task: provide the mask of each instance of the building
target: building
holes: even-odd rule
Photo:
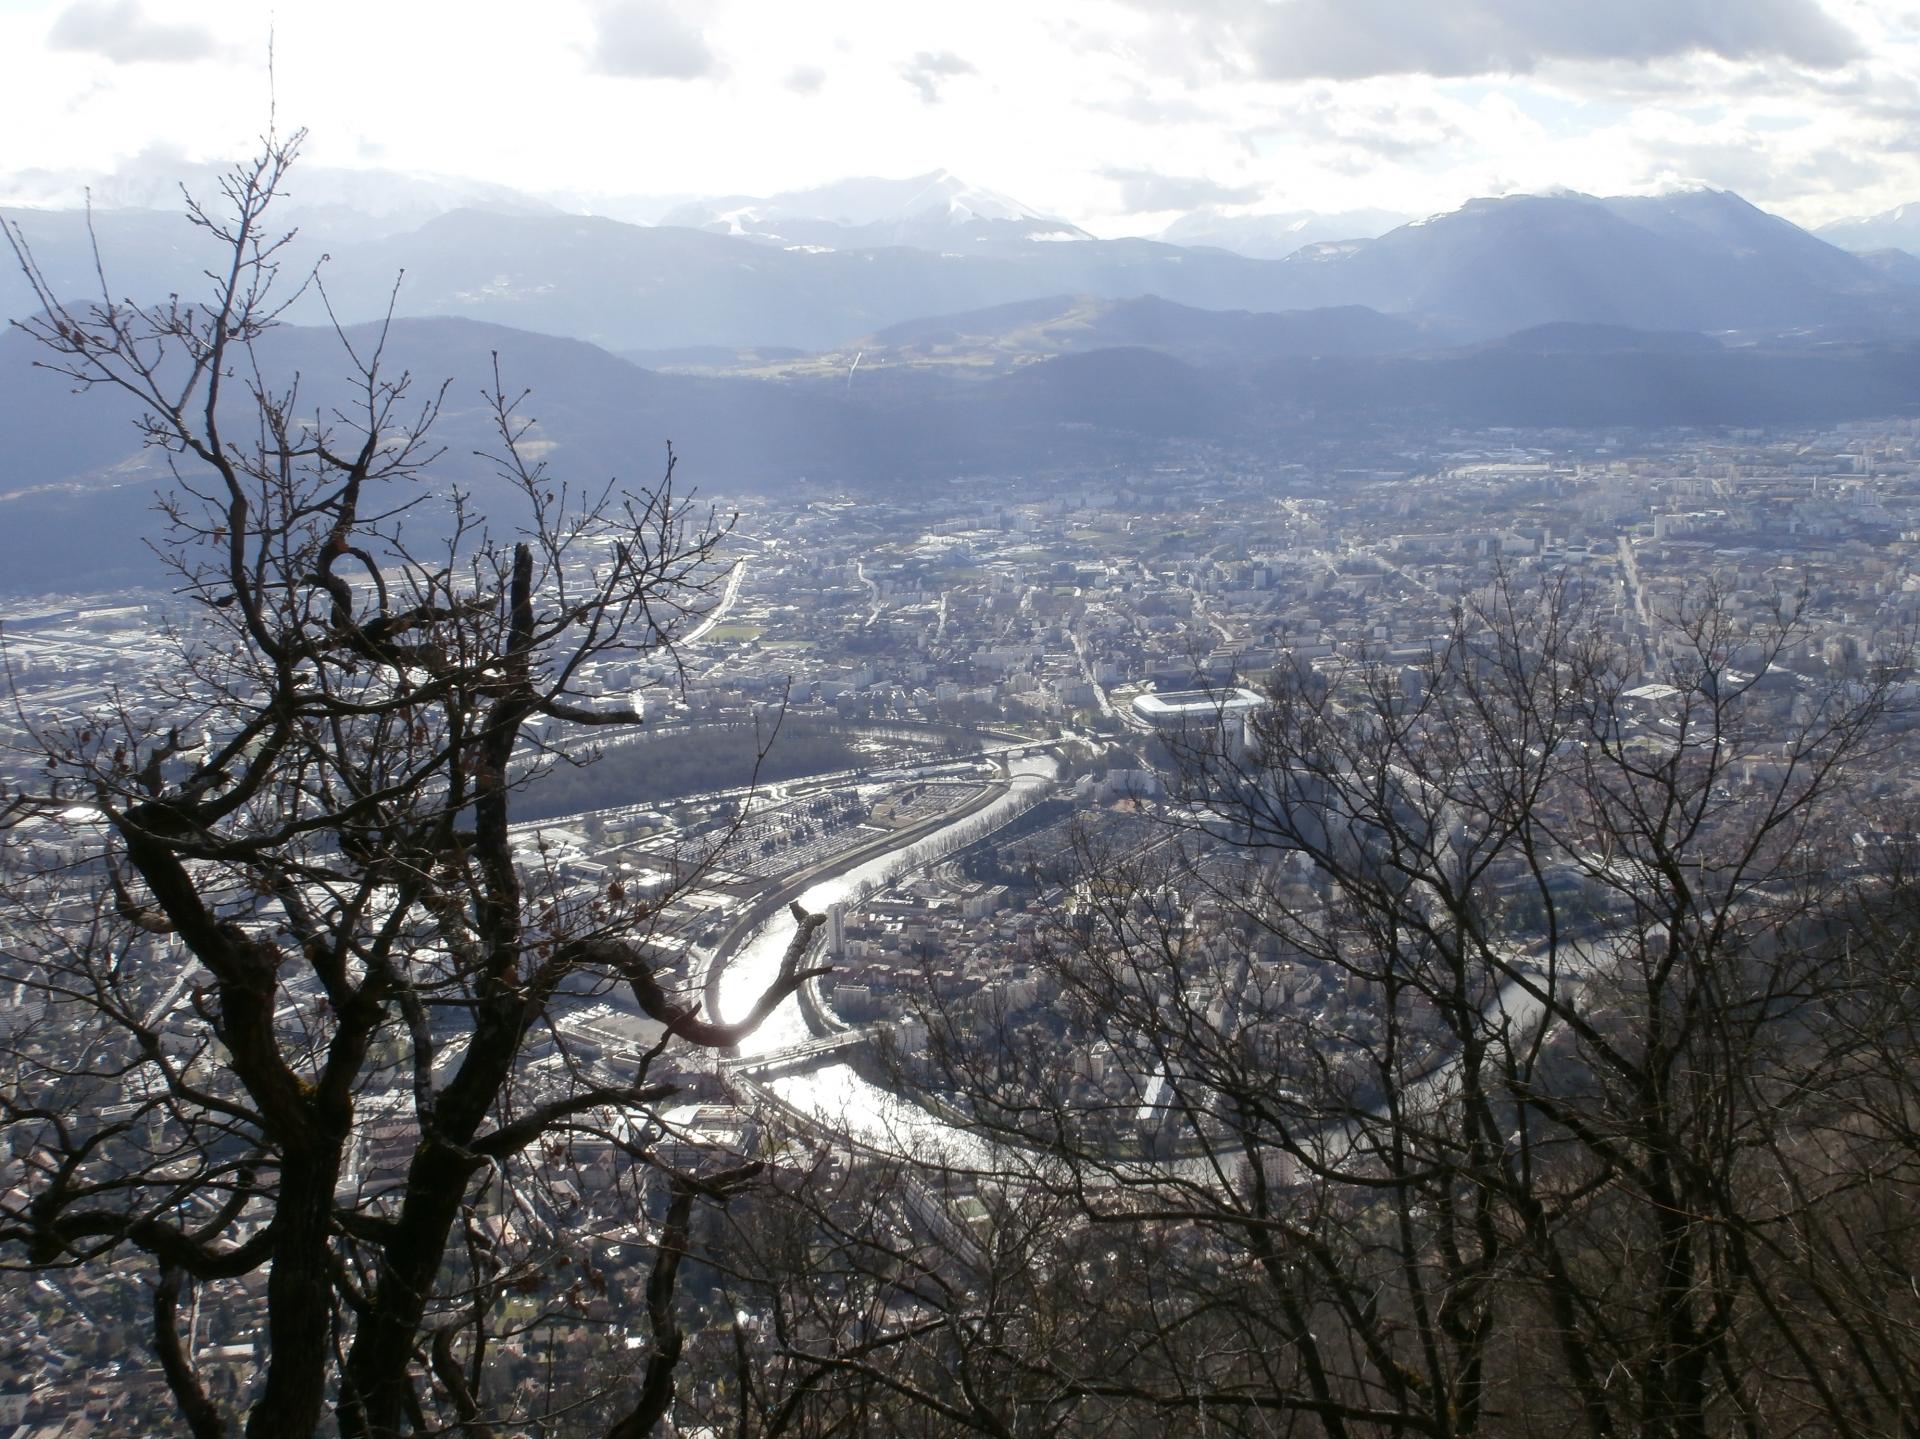
[[[1198,727],[1238,728],[1265,703],[1260,696],[1243,686],[1219,690],[1194,690],[1141,694],[1132,701],[1131,709],[1134,716],[1145,727],[1160,731],[1186,731]]]
[[[1135,727],[1158,733],[1178,742],[1178,747],[1234,755],[1248,747],[1248,726],[1254,714],[1266,704],[1262,696],[1242,686],[1214,690],[1190,690],[1146,693],[1133,698],[1128,716]]]

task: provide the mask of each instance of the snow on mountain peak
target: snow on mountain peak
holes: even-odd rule
[[[735,196],[688,203],[667,214],[664,224],[688,224],[732,233],[819,241],[821,228],[866,232],[865,243],[914,243],[945,243],[938,238],[946,231],[983,226],[1044,238],[1085,238],[1079,229],[1000,193],[970,184],[944,168],[901,179],[858,177],[762,198]]]
[[[1034,220],[1046,218],[1040,212],[996,192],[971,185],[945,168],[899,180],[860,178],[775,196],[770,203],[782,212],[825,219],[848,225],[893,223],[943,214],[954,220]]]

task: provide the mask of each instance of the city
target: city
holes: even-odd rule
[[[1805,620],[1764,679],[1785,706],[1867,666],[1900,661],[1920,610],[1920,482],[1912,421],[1800,433],[1665,437],[1656,443],[1565,433],[1394,437],[1337,472],[1200,450],[1145,471],[1010,478],[928,498],[728,499],[740,515],[675,652],[583,666],[567,688],[582,703],[637,696],[649,722],[599,750],[587,769],[530,760],[526,806],[556,812],[516,827],[516,860],[548,877],[555,904],[589,906],[612,894],[668,896],[646,924],[663,983],[729,1019],[765,984],[789,901],[827,913],[818,958],[831,968],[732,1052],[667,1052],[679,1097],[649,1122],[655,1151],[696,1171],[764,1151],[771,1131],[798,1138],[787,1164],[853,1167],[905,1136],[964,1136],[970,1117],[927,1056],[929,1016],[1052,1047],[1111,1152],[1147,1155],[1181,1143],[1166,1080],[1103,1042],[1035,956],[1088,881],[1085,858],[1175,876],[1174,835],[1152,816],[1179,777],[1169,738],[1249,727],[1276,669],[1335,677],[1385,667],[1415,693],[1461,599],[1500,580],[1522,594],[1570,585],[1599,635],[1637,659],[1653,697],[1686,636],[1670,622],[1710,584],[1736,633],[1758,633],[1793,596],[1804,596]],[[23,723],[80,718],[142,691],[159,628],[192,621],[162,592],[12,600],[1,618],[16,704],[9,754],[32,754]],[[48,1273],[5,1298],[14,1372],[35,1417],[160,1414],[168,1401],[159,1370],[128,1358],[103,1316],[136,1309],[130,1277]],[[591,1282],[578,1332],[618,1336],[646,1282],[626,1218],[656,1184],[615,1134],[568,1137],[535,1207],[482,1207],[504,1248],[511,1229],[598,1234],[572,1283]],[[616,990],[561,995],[525,1078],[524,1103],[563,1093],[582,1067],[612,1078],[657,1058],[663,1027]],[[1378,1032],[1353,984],[1269,939],[1198,999],[1216,1021],[1257,994],[1320,1033],[1346,1026],[1361,1057]],[[410,1074],[397,1049],[358,1101],[364,1120],[342,1183],[374,1191],[418,1142]],[[588,1383],[604,1342],[558,1325],[495,1351],[509,1377],[559,1393]],[[189,1324],[195,1361],[236,1391],[253,1365],[264,1288]],[[899,1229],[963,1241],[985,1222],[977,1185],[966,1181],[893,1210]],[[167,938],[153,937],[137,992],[163,1027],[183,991],[211,981]],[[92,837],[82,809],[15,832],[23,860],[51,871],[83,862]],[[1861,786],[1893,815],[1913,799],[1906,719]],[[712,789],[688,792],[681,737],[733,736]],[[1233,933],[1233,916],[1191,895],[1178,906],[1197,943]],[[16,1043],[33,1034],[44,1003],[18,988],[6,1008]],[[98,1116],[150,1112],[137,1068]],[[1864,856],[1889,839],[1864,817],[1852,841]],[[593,800],[652,785],[651,796],[609,806]],[[1657,731],[1661,707],[1648,702],[1637,722]]]
[[[0,671],[0,1439],[1716,1439],[1913,1439],[1920,1395],[1920,25],[1889,0],[1236,0],[877,6],[858,0],[473,0],[462,6],[197,0],[6,0],[0,19]]]

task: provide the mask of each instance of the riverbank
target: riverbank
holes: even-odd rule
[[[834,880],[891,851],[906,849],[945,827],[965,821],[1011,793],[1016,777],[1010,774],[987,782],[982,793],[961,805],[894,832],[873,837],[818,864],[782,879],[774,888],[757,897],[723,933],[708,961],[701,987],[708,1015],[720,1017],[720,992],[726,968],[742,946],[769,919],[813,887]],[[803,992],[800,1005],[810,1034],[832,1032],[822,1016],[817,998]]]

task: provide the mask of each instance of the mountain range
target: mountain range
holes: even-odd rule
[[[981,473],[1039,485],[1060,469],[1137,469],[1171,445],[1214,444],[1263,454],[1308,453],[1330,442],[1456,426],[1564,427],[1753,426],[1911,413],[1920,390],[1920,342],[1733,344],[1691,333],[1560,323],[1465,347],[1421,345],[1403,322],[1364,310],[1262,316],[1064,299],[1030,314],[1017,308],[928,322],[895,335],[902,349],[934,341],[956,354],[1019,342],[1024,359],[995,367],[880,365],[851,377],[830,367],[786,380],[654,373],[587,343],[448,318],[396,320],[387,341],[388,366],[450,383],[435,435],[446,450],[434,480],[470,488],[481,512],[496,498],[488,465],[472,456],[492,439],[482,391],[497,355],[509,386],[527,385],[541,453],[559,475],[645,483],[659,474],[670,438],[704,488],[728,495],[803,490],[894,492]],[[64,381],[32,367],[36,352],[23,334],[0,335],[0,432],[8,456],[0,477],[0,523],[10,540],[0,588],[17,591],[97,589],[155,575],[153,494],[169,482],[157,457],[140,449],[130,407],[105,394],[73,395]],[[324,327],[287,326],[272,333],[260,356],[270,377],[304,376],[303,405],[321,417],[348,405],[337,336]],[[1074,326],[1161,341],[1079,348],[1070,337]]]
[[[1092,238],[1085,230],[992,191],[974,187],[945,169],[902,180],[860,178],[764,198],[736,196],[685,203],[667,212],[659,223],[760,240],[776,245],[833,249],[866,249],[892,246],[965,253],[1035,242],[1084,241]]]
[[[1698,191],[1659,197],[1597,198],[1573,193],[1480,200],[1369,239],[1311,244],[1277,261],[1145,240],[997,241],[954,252],[903,245],[841,249],[677,226],[637,226],[598,217],[468,207],[448,211],[410,229],[332,248],[324,282],[335,313],[354,321],[385,312],[399,275],[398,314],[461,317],[588,340],[613,350],[656,350],[687,346],[833,348],[906,321],[1070,294],[1117,300],[1151,295],[1192,308],[1265,312],[1362,305],[1466,342],[1543,324],[1565,322],[1771,334],[1804,330],[1846,339],[1920,328],[1911,268],[1846,252],[1724,191]],[[92,226],[124,295],[189,291],[197,268],[186,222],[151,210],[96,211]],[[25,211],[12,216],[59,294],[83,293],[94,281],[85,227],[72,211]],[[948,196],[942,215],[963,234],[1049,222],[1001,214],[981,216]],[[33,306],[17,275],[0,278],[0,307],[17,316]],[[741,224],[772,225],[775,214],[748,206],[729,211]],[[289,268],[316,257],[317,240],[300,239],[286,255]],[[315,296],[293,318],[322,318]]]
[[[485,487],[485,467],[461,459],[488,439],[480,392],[497,352],[512,386],[529,385],[553,463],[579,476],[651,478],[671,438],[709,485],[730,494],[801,486],[888,487],[987,472],[1013,477],[1068,465],[1130,465],[1161,444],[1201,442],[1275,452],[1398,426],[1703,426],[1811,422],[1912,412],[1920,395],[1920,259],[1901,249],[1855,254],[1719,190],[1605,199],[1571,192],[1481,200],[1368,237],[1315,242],[1274,259],[1151,240],[1103,240],[938,171],[907,182],[863,181],[775,197],[707,202],[683,224],[637,225],[494,197],[423,191],[420,224],[395,192],[373,194],[388,209],[295,238],[283,257],[288,282],[326,246],[325,299],[349,327],[395,306],[389,362],[451,383],[441,426],[450,480]],[[3,583],[19,590],[108,581],[149,567],[147,497],[165,476],[138,447],[129,412],[35,370],[28,338],[12,331],[0,337],[0,515],[14,541]],[[206,239],[176,213],[135,207],[10,211],[53,294],[82,296],[95,287],[94,240],[121,298],[196,294]],[[260,352],[272,376],[302,375],[316,413],[351,397],[329,384],[341,355],[318,293],[308,292]],[[14,317],[34,309],[32,291],[9,269],[0,303]],[[320,184],[304,192],[319,211],[334,203]]]
[[[1814,233],[1831,244],[1857,252],[1871,252],[1895,249],[1920,253],[1920,204],[1906,204],[1874,215],[1839,220],[1819,227]]]
[[[1308,245],[1376,237],[1415,218],[1401,213],[1372,209],[1327,214],[1307,211],[1275,212],[1234,211],[1216,207],[1204,207],[1180,217],[1153,237],[1171,244],[1219,248],[1253,258],[1281,259]]]
[[[881,374],[922,373],[963,380],[991,379],[1038,360],[1117,347],[1145,347],[1197,366],[1234,365],[1284,357],[1397,353],[1432,345],[1435,336],[1416,322],[1357,306],[1268,313],[1195,309],[1152,295],[1124,299],[1067,294],[1013,302],[958,314],[925,317],[898,323],[829,350],[699,348],[677,351],[628,350],[624,356],[646,367],[690,373],[795,381],[844,379],[848,387],[870,387]]]

